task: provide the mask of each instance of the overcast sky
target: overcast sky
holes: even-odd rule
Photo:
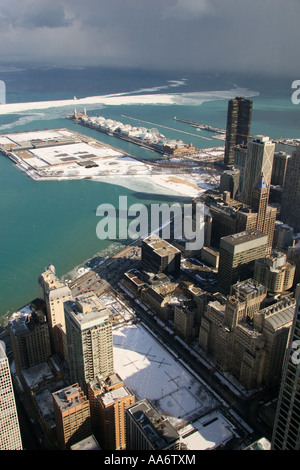
[[[115,65],[162,69],[179,69],[225,71],[252,71],[279,75],[283,73],[300,79],[299,43],[300,35],[299,21],[300,15],[300,0],[0,0],[0,59],[2,63],[16,63],[23,59],[29,64],[39,62],[44,64],[69,65]]]

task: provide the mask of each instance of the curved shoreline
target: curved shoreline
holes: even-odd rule
[[[32,110],[38,110],[56,107],[84,106],[89,104],[110,105],[135,105],[139,104],[168,105],[176,104],[187,105],[199,105],[205,101],[220,100],[227,100],[241,94],[246,97],[258,96],[259,92],[243,88],[238,87],[228,90],[201,92],[171,93],[160,94],[156,93],[150,94],[136,94],[122,93],[94,96],[76,99],[46,101],[0,104],[0,114],[6,114]]]

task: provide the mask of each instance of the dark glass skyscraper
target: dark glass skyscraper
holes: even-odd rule
[[[283,222],[289,225],[293,228],[295,232],[300,232],[300,162],[300,145],[292,154],[288,161],[287,166],[286,173],[283,196],[282,197],[281,210],[280,217]]]
[[[228,166],[234,166],[234,147],[237,145],[247,145],[247,142],[250,131],[253,101],[241,97],[237,97],[229,101],[228,108],[226,132],[225,149],[224,164]]]

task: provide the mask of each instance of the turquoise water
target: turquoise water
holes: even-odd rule
[[[1,218],[0,241],[0,319],[4,322],[11,313],[27,303],[38,295],[37,278],[49,262],[53,263],[59,277],[64,275],[98,253],[108,255],[120,248],[124,242],[100,241],[96,235],[97,216],[95,212],[98,205],[104,202],[113,203],[117,208],[119,195],[128,195],[128,205],[138,202],[146,204],[163,201],[174,201],[164,194],[163,188],[145,188],[141,180],[133,191],[117,185],[88,181],[35,182],[17,169],[10,160],[0,155],[0,212]],[[185,124],[173,121],[174,116],[225,128],[227,112],[227,98],[191,105],[134,105],[108,106],[98,109],[87,110],[88,114],[96,114],[136,125],[135,121],[121,116],[126,115],[155,123],[160,131],[168,137],[190,142],[199,148],[221,145],[219,140],[208,141],[158,127],[159,124],[197,134],[197,132]],[[246,80],[239,82],[237,77],[234,83],[261,93],[253,98],[253,112],[251,133],[268,135],[273,138],[284,137],[300,137],[299,108],[291,103],[289,82],[273,85],[272,91],[265,83]],[[25,112],[14,115],[0,116],[0,133],[28,130],[65,127],[89,135],[140,158],[153,159],[157,154],[134,145],[75,124],[64,117],[72,109],[53,108],[35,113]],[[72,89],[71,95],[84,96],[137,89],[145,86],[165,84],[167,80],[181,77],[154,74],[135,76],[134,81],[130,81],[130,74],[127,70],[123,83],[119,83],[120,75],[99,88],[95,77],[89,83],[78,80]],[[37,80],[29,86],[31,70],[24,78],[23,88],[11,92],[11,102],[22,101],[69,98],[68,80],[63,76],[61,89],[49,90],[46,82],[37,86]],[[167,89],[167,93],[216,90],[218,79],[199,80],[193,75],[187,86],[176,89]],[[224,90],[226,81],[222,78],[218,90]],[[12,84],[16,78],[12,77],[6,84]],[[207,131],[198,134],[211,137]],[[231,81],[227,88],[233,86]]]

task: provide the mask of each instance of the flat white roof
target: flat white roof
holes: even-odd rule
[[[50,130],[41,130],[8,134],[9,140],[18,143],[25,142],[29,142],[32,140],[38,140],[40,139],[45,141],[50,140],[57,139],[62,140],[66,138],[74,138],[75,133],[66,129],[58,129]]]

